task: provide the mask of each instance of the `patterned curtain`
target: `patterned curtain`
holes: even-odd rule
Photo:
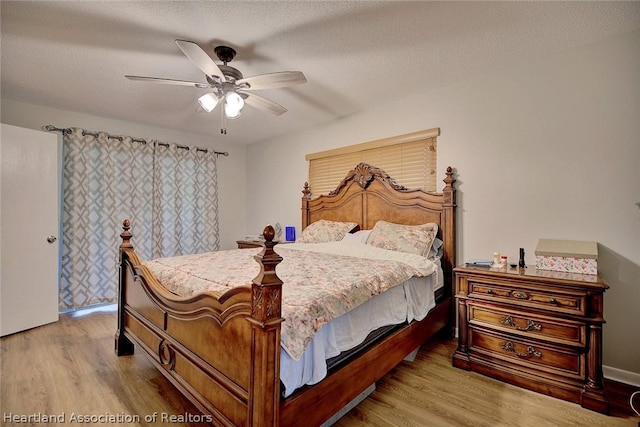
[[[158,213],[153,223],[153,258],[204,252],[219,248],[217,182],[217,169],[214,155],[204,150],[187,148],[178,145],[155,142],[154,171],[154,212]]]
[[[72,127],[64,137],[62,243],[60,309],[68,309],[117,300],[118,260],[118,249],[123,218],[130,218],[134,235],[133,244],[140,256],[145,259],[202,251],[210,251],[219,249],[217,202],[217,176],[215,154],[202,150],[179,148],[173,144],[161,144],[154,141],[145,142],[127,137],[113,137],[103,132],[90,132]],[[156,174],[156,168],[183,170],[186,178],[179,181],[167,171]],[[169,246],[158,243],[178,239],[187,236],[186,242]],[[173,191],[178,203],[170,203],[166,196],[166,191]],[[197,234],[196,238],[190,237],[191,233]]]

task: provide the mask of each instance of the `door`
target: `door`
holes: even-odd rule
[[[59,246],[58,234],[59,226],[59,164],[59,142],[56,134],[1,124],[0,142],[0,337],[58,320]]]

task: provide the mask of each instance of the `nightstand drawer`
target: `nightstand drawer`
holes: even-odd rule
[[[469,296],[473,298],[496,301],[519,306],[549,310],[556,312],[570,313],[584,315],[586,311],[586,293],[564,293],[549,291],[534,287],[524,288],[520,288],[516,286],[506,286],[489,282],[479,282],[469,279]]]
[[[482,326],[515,334],[529,338],[542,339],[550,342],[582,347],[586,346],[586,325],[583,323],[551,317],[542,316],[511,310],[506,307],[494,306],[472,303],[468,303],[469,315],[469,324]]]
[[[575,379],[585,378],[585,357],[578,349],[548,346],[539,341],[515,338],[511,336],[480,329],[470,328],[470,349],[472,354],[477,353],[485,358],[493,358],[502,360],[501,364],[517,365],[522,369],[532,372],[545,372],[551,375],[559,375]]]

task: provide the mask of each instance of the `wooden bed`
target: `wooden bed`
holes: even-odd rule
[[[302,200],[302,228],[320,219],[357,222],[361,229],[371,229],[378,220],[413,225],[435,222],[440,225],[438,237],[444,242],[441,261],[445,285],[437,297],[436,305],[422,321],[415,321],[395,329],[350,359],[330,370],[325,379],[313,386],[305,386],[286,398],[281,397],[279,376],[280,362],[281,300],[283,283],[274,271],[282,258],[274,251],[273,228],[265,228],[266,247],[256,258],[261,270],[250,286],[235,288],[221,296],[205,293],[189,298],[179,297],[165,289],[142,264],[131,243],[130,223],[125,220],[121,236],[118,323],[114,347],[118,356],[133,354],[135,345],[150,357],[159,370],[204,414],[211,416],[212,424],[228,426],[295,426],[304,420],[304,425],[320,425],[398,364],[413,350],[440,330],[451,335],[454,326],[452,304],[452,270],[455,265],[455,181],[451,167],[447,169],[443,193],[429,193],[418,190],[408,190],[398,185],[381,170],[365,164],[358,164],[330,195],[311,198],[310,188],[305,183]]]

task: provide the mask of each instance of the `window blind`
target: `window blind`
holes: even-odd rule
[[[430,130],[374,141],[307,155],[306,158],[309,162],[309,183],[311,191],[314,196],[326,194],[335,189],[338,184],[358,163],[363,162],[383,170],[399,184],[411,189],[422,189],[426,191],[436,191],[437,139],[439,128]]]

